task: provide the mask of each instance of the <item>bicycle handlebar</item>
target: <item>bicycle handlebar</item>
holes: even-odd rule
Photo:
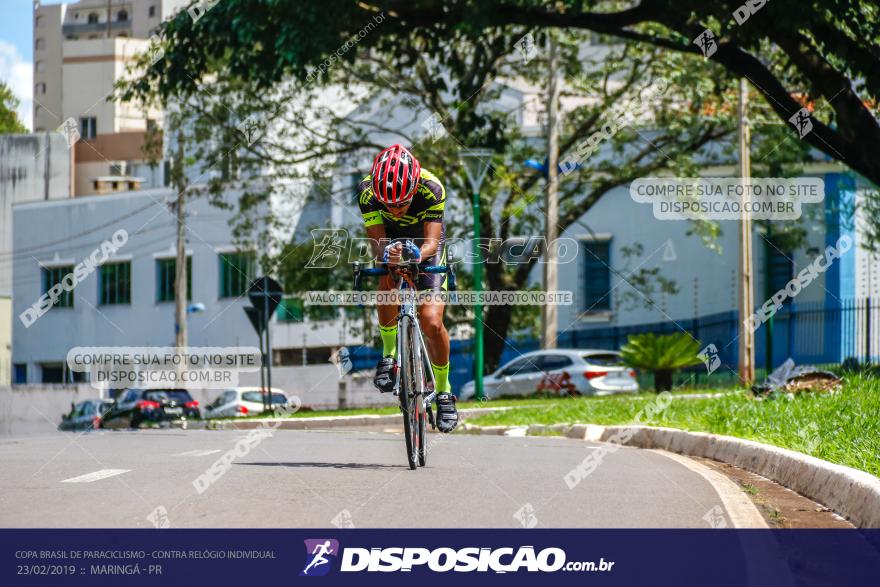
[[[387,267],[369,267],[367,268],[355,269],[355,272],[359,272],[363,275],[370,276],[381,276],[388,275],[390,272]],[[445,265],[433,265],[420,268],[420,271],[424,273],[440,274],[449,272],[449,267]]]

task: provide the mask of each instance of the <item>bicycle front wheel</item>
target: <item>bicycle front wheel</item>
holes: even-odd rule
[[[410,469],[416,469],[418,460],[419,435],[417,417],[417,403],[421,401],[421,395],[417,392],[419,388],[417,376],[418,369],[416,361],[420,354],[413,354],[415,334],[414,330],[415,326],[411,317],[405,316],[400,320],[398,334],[401,338],[399,363],[401,378],[401,384],[399,388],[399,400],[403,418],[407,460]]]

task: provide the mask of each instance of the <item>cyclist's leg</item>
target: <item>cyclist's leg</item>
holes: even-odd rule
[[[448,379],[450,347],[448,332],[443,322],[445,303],[431,301],[422,303],[419,307],[419,323],[424,337],[436,383],[436,392],[444,393],[449,391]]]
[[[419,307],[419,322],[424,337],[436,383],[437,419],[437,425],[441,432],[451,432],[458,424],[458,414],[455,404],[455,397],[451,392],[448,379],[450,350],[448,333],[443,322],[445,304],[438,300],[426,300]],[[419,290],[428,290],[436,292],[447,291],[447,276],[442,274],[420,274],[417,286]],[[445,263],[445,251],[440,251],[430,263],[436,265]]]
[[[396,355],[397,323],[398,305],[380,305],[377,307],[380,333],[383,347],[382,357],[377,365],[374,383],[381,391],[388,392],[393,390],[396,374]],[[388,291],[394,288],[394,284],[390,276],[384,276],[379,280],[378,291]]]

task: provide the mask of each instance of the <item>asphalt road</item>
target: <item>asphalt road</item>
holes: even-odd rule
[[[733,526],[715,487],[688,465],[659,453],[624,447],[606,455],[595,471],[571,490],[563,476],[598,448],[598,444],[561,438],[431,435],[427,467],[412,472],[405,466],[403,440],[397,432],[381,429],[373,431],[279,431],[254,443],[247,442],[249,431],[157,430],[60,433],[0,440],[0,526],[5,527],[194,527],[490,527],[710,527],[705,516],[712,511]],[[228,467],[213,466],[220,475],[199,494],[194,483],[228,452],[239,453]]]

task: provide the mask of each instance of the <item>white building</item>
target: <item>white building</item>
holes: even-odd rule
[[[148,131],[162,126],[162,113],[108,100],[113,92],[114,84],[125,77],[136,56],[148,50],[150,37],[161,22],[187,5],[186,0],[83,0],[77,3],[42,5],[36,1],[34,9],[34,132],[53,131],[60,128],[69,136],[75,129],[81,141],[70,140],[73,163],[73,183],[75,196],[126,190],[130,182],[113,178],[139,178],[137,185],[145,188],[162,186],[161,169],[151,169],[147,164],[143,149]]]

